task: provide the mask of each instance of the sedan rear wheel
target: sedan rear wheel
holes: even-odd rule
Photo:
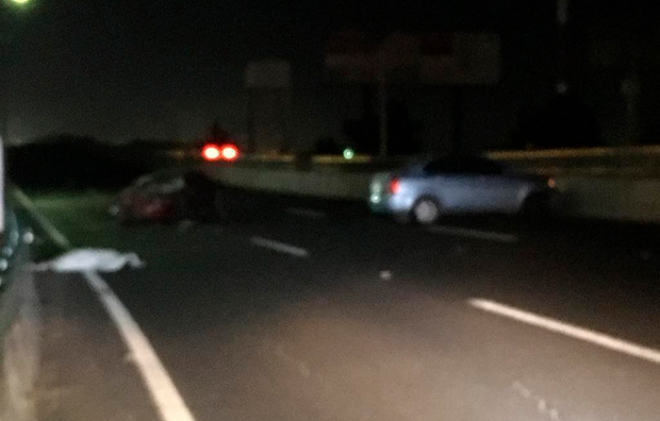
[[[438,202],[433,199],[429,197],[423,197],[418,200],[415,204],[412,210],[412,213],[415,220],[417,222],[424,225],[429,225],[435,223],[439,219],[441,212]]]

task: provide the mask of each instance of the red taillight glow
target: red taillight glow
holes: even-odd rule
[[[234,161],[239,157],[240,153],[238,149],[235,145],[227,143],[229,144],[218,145],[214,144],[208,144],[204,146],[201,152],[202,158],[207,161]]]
[[[393,179],[391,179],[389,185],[389,192],[390,194],[394,194],[398,193],[400,186],[400,180],[395,178]]]
[[[210,161],[215,161],[221,158],[221,152],[219,147],[211,144],[212,145],[206,145],[202,150],[202,156],[205,160]]]
[[[223,145],[220,150],[223,159],[228,161],[232,161],[238,158],[239,154],[239,152],[235,145]]]

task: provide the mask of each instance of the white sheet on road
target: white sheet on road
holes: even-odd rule
[[[35,270],[39,271],[70,272],[97,271],[100,272],[116,272],[126,267],[131,268],[143,268],[146,264],[134,253],[123,253],[110,249],[99,249],[85,248],[70,251],[48,262],[42,263],[35,265]]]

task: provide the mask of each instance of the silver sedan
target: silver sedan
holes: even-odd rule
[[[505,213],[518,213],[526,210],[533,211],[548,210],[556,198],[555,183],[553,179],[538,176],[507,173],[498,163],[483,158],[463,157],[448,157],[424,161],[395,172],[376,174],[373,178],[370,187],[369,205],[372,211],[394,215],[397,219],[406,221],[411,219],[422,224],[433,224],[444,214],[478,213],[482,212]]]

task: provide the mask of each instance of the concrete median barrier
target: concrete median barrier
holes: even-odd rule
[[[571,216],[615,220],[660,223],[660,174],[655,174],[656,167],[645,164],[642,155],[648,154],[650,160],[657,160],[660,153],[656,149],[640,148],[634,153],[627,149],[621,152],[621,165],[616,165],[615,152],[610,151],[606,153],[601,149],[589,150],[532,152],[492,153],[487,156],[509,164],[514,161],[518,170],[549,175],[555,179],[564,199],[560,211]],[[305,170],[300,170],[289,164],[280,166],[241,165],[204,165],[204,169],[211,177],[228,185],[250,189],[327,198],[339,198],[361,200],[367,200],[370,180],[377,169],[364,166],[360,170],[340,171],[336,162],[327,168],[316,162],[314,166]],[[605,156],[608,162],[599,161],[599,156]]]
[[[557,181],[557,187],[563,192],[565,213],[569,215],[592,218],[628,221],[660,223],[660,179],[647,179],[575,176],[558,176]]]
[[[368,189],[371,173],[367,172],[355,173],[300,171],[293,169],[270,169],[214,166],[205,168],[206,172],[214,179],[232,186],[265,191],[329,198],[362,199],[366,200],[368,196]]]

